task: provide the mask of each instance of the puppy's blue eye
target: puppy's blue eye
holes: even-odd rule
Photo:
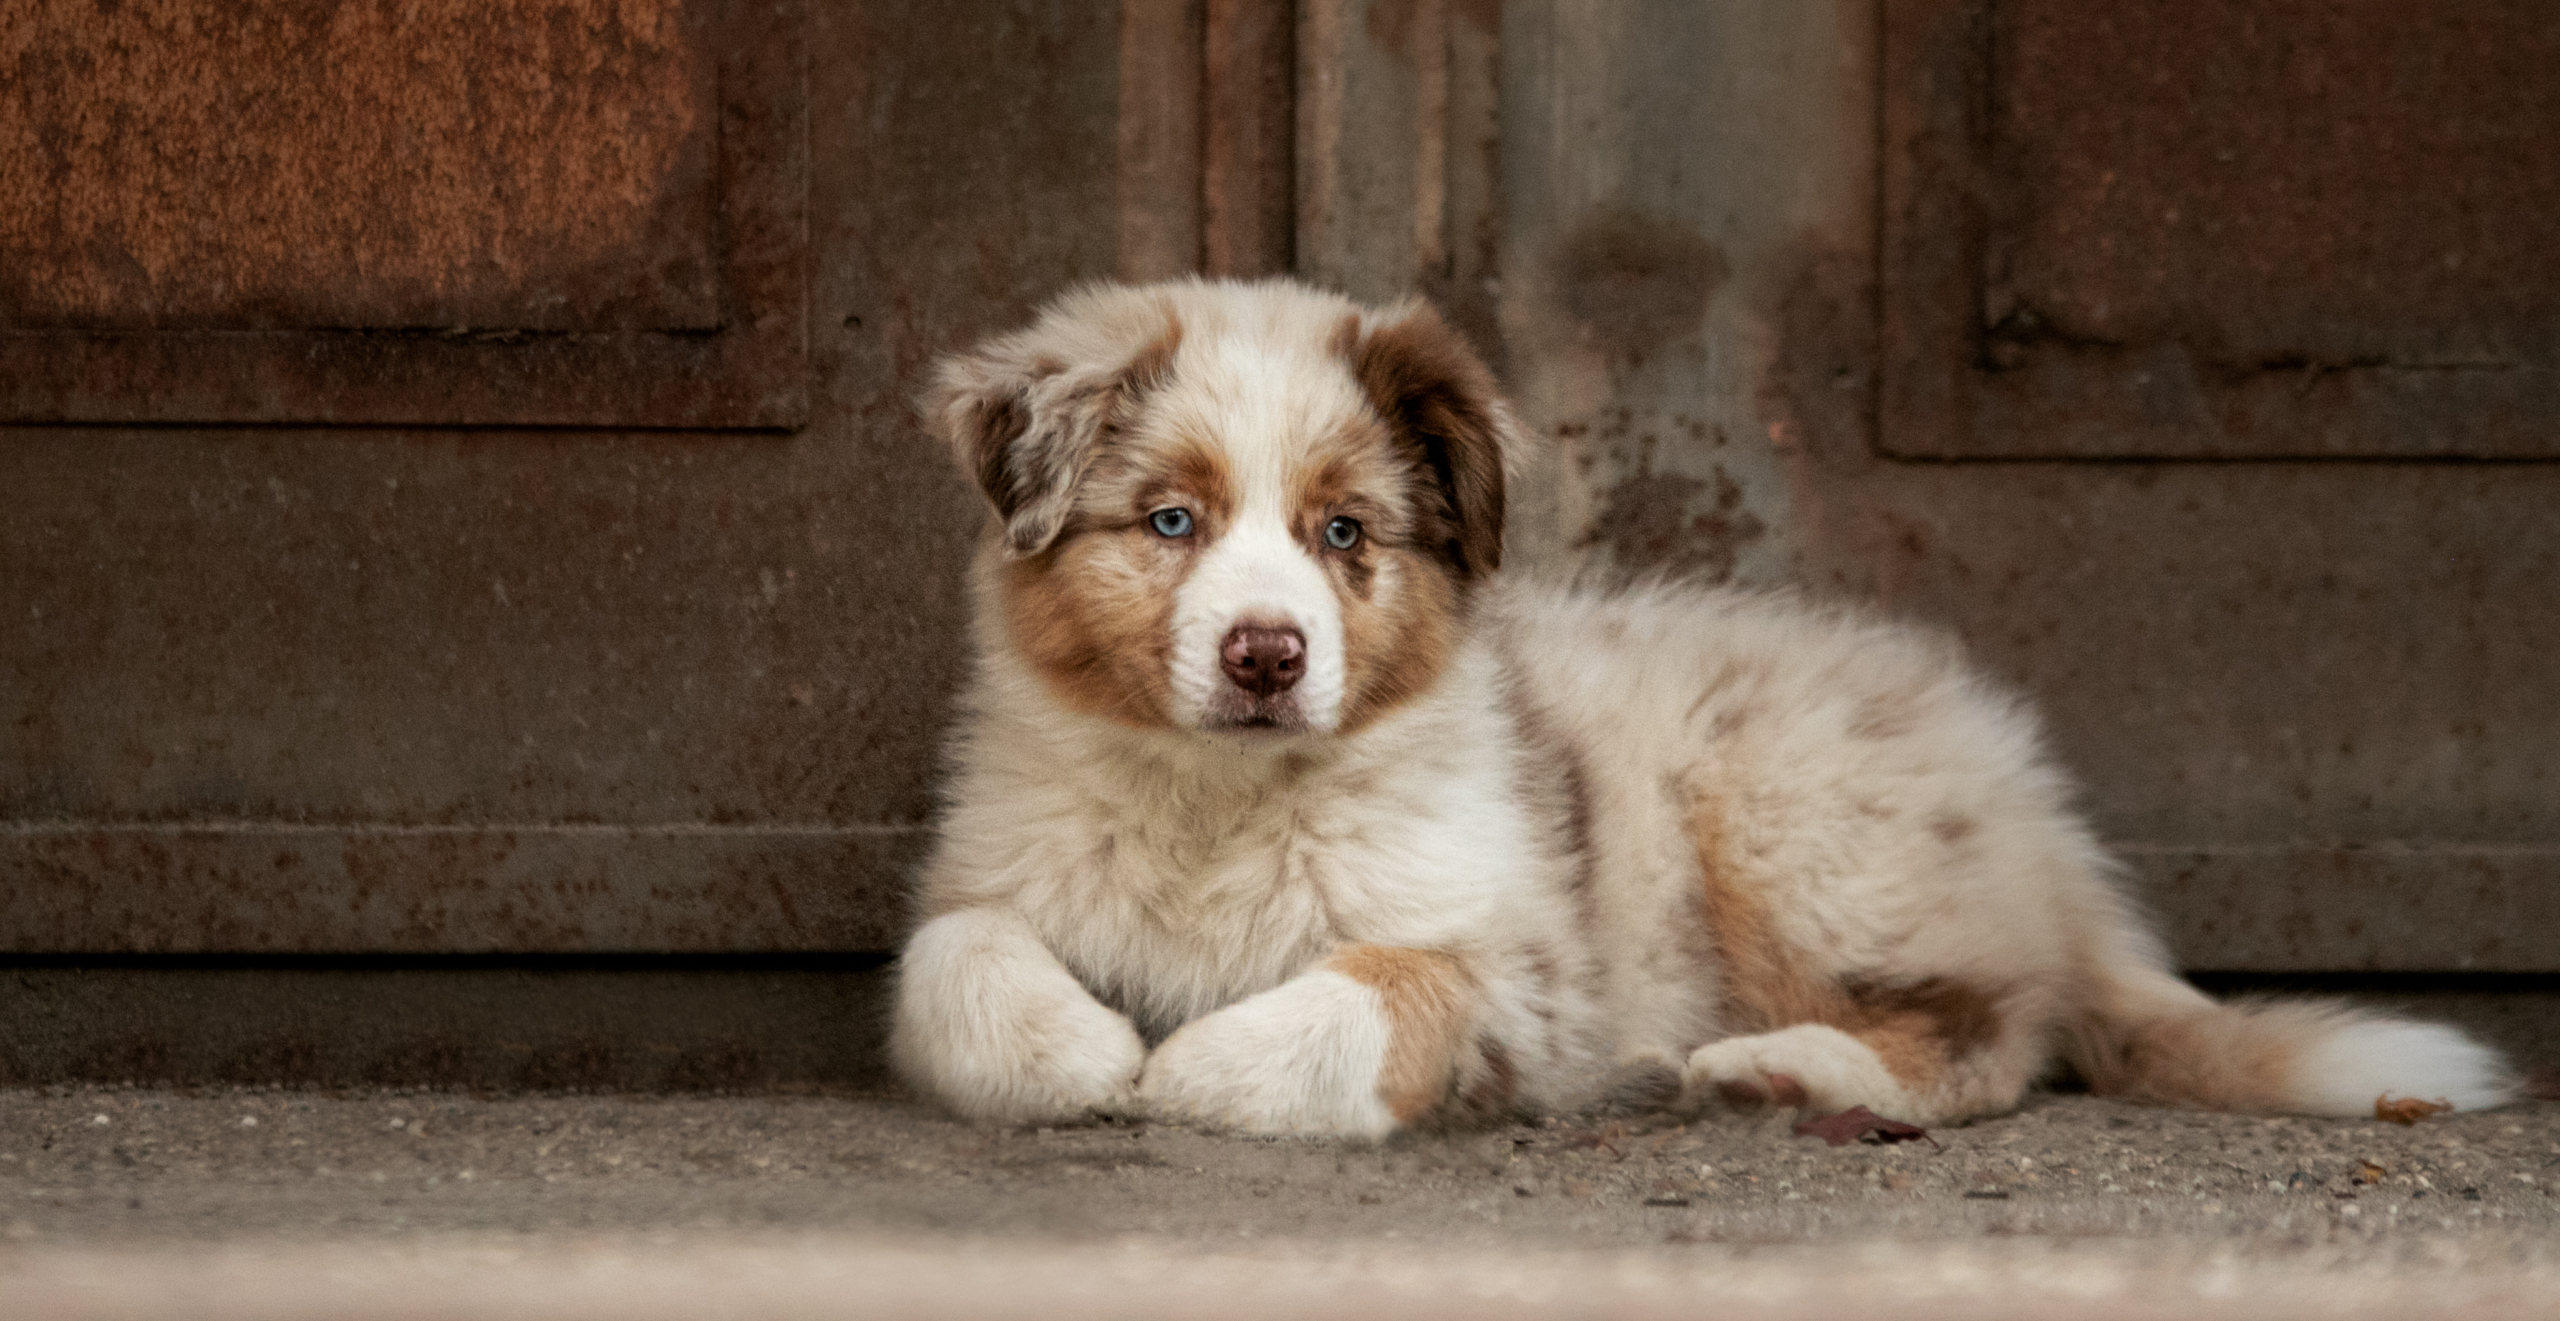
[[[1193,519],[1190,511],[1176,506],[1153,511],[1149,516],[1150,527],[1159,535],[1168,538],[1179,538],[1189,536],[1193,529]]]
[[[1362,534],[1362,525],[1357,521],[1347,517],[1336,517],[1329,522],[1324,531],[1324,539],[1327,545],[1337,550],[1347,551],[1358,543]]]

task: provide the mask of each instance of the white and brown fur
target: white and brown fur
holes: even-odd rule
[[[1506,458],[1524,442],[1485,368],[1426,305],[1375,311],[1295,285],[1194,282],[1071,293],[1026,328],[944,362],[929,418],[996,513],[974,563],[977,663],[955,740],[949,804],[902,966],[892,1054],[911,1083],[969,1117],[1026,1122],[1130,1110],[1259,1132],[1357,1135],[1585,1106],[1616,1085],[1674,1104],[1784,1105],[1942,1123],[2006,1110],[2060,1058],[2101,1092],[2241,1109],[2360,1114],[2386,1093],[2485,1107],[2510,1094],[2498,1056],[2454,1031],[2318,1005],[2218,1006],[2181,980],[2121,892],[2023,706],[1974,675],[1948,640],[1782,596],[1667,586],[1599,593],[1500,578]],[[1269,693],[1226,675],[1240,627],[1297,631],[1297,684]],[[1189,535],[1162,536],[1151,513],[1188,510]],[[1361,525],[1347,551],[1324,540],[1339,517]]]

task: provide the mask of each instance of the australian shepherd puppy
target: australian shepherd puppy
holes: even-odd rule
[[[1500,578],[1507,459],[1526,442],[1485,367],[1427,305],[1371,310],[1295,284],[1191,282],[1073,292],[1025,328],[943,362],[929,418],[994,510],[973,567],[976,661],[953,746],[948,806],[900,970],[892,1055],[907,1080],[965,1116],[1018,1123],[1131,1111],[1255,1132],[1359,1135],[1619,1102],[1872,1110],[1923,1125],[2005,1111],[2059,1059],[2100,1092],[2254,1110],[2364,1114],[2385,1094],[2487,1107],[2511,1092],[2502,1060],[2456,1031],[2310,1004],[2218,1005],[2182,981],[2123,894],[2023,707],[1970,671],[1948,640],[1780,596],[1668,586],[1602,593]]]

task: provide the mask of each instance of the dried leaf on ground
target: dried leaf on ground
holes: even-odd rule
[[[2382,1093],[2375,1102],[2375,1117],[2379,1120],[2405,1125],[2413,1125],[2430,1115],[2451,1111],[2454,1107],[2446,1100],[2428,1101],[2413,1097],[2394,1100],[2388,1093]]]
[[[1895,1143],[1914,1140],[1929,1140],[1934,1147],[1940,1144],[1920,1127],[1878,1116],[1865,1106],[1858,1106],[1844,1112],[1812,1118],[1795,1124],[1793,1130],[1797,1136],[1822,1137],[1829,1145],[1838,1146],[1854,1141],[1876,1144]]]
[[[1626,1137],[1624,1125],[1612,1123],[1598,1130],[1565,1134],[1563,1145],[1568,1150],[1604,1149],[1615,1159],[1624,1160],[1625,1155],[1616,1144]]]

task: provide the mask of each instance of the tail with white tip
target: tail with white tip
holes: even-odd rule
[[[2097,1093],[2230,1110],[2340,1116],[2373,1116],[2384,1101],[2442,1102],[2462,1111],[2498,1107],[2521,1094],[2514,1070],[2498,1051],[2449,1026],[2408,1021],[2334,1002],[2273,1001],[2217,1003],[2147,956],[2148,950],[2118,948],[2089,979],[2064,1053]]]

